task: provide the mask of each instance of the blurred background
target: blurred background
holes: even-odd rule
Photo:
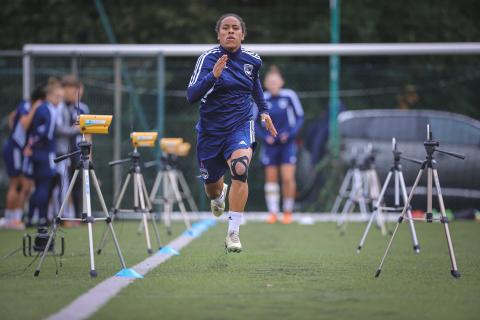
[[[243,17],[247,26],[245,45],[269,43],[328,43],[332,41],[331,11],[329,0],[282,1],[264,0],[193,0],[143,1],[109,0],[71,1],[51,0],[35,1],[3,1],[0,16],[0,116],[2,144],[7,135],[7,116],[22,99],[22,49],[25,44],[188,44],[216,43],[215,22],[222,13],[233,12]],[[428,109],[452,112],[480,120],[480,55],[447,55],[384,56],[349,56],[340,58],[339,97],[341,110],[378,109]],[[340,43],[454,42],[480,42],[480,1],[458,0],[392,1],[341,1],[337,33]],[[297,211],[329,211],[346,168],[337,163],[329,152],[324,132],[328,125],[330,66],[328,57],[263,57],[264,73],[269,65],[276,64],[282,70],[287,87],[297,91],[305,112],[305,122],[298,141],[299,147]],[[131,149],[129,132],[155,130],[157,123],[157,58],[129,57],[122,59],[123,66],[121,154],[124,158]],[[76,73],[85,86],[84,100],[93,114],[112,114],[114,101],[114,57],[61,56],[57,57],[34,57],[32,76],[35,85],[52,76],[60,76]],[[185,91],[197,57],[165,57],[165,107],[164,132],[166,137],[180,136],[195,146],[194,126],[198,118],[198,107],[185,101]],[[106,164],[113,159],[113,130],[109,136],[94,136],[93,152],[95,164],[107,204],[111,204],[115,188],[112,182],[112,169]],[[266,211],[263,193],[264,174],[258,159],[253,164],[249,177],[250,185],[249,211]],[[195,154],[191,153],[179,162],[201,210],[209,210],[198,176]],[[0,197],[2,205],[8,181],[2,162],[0,169]],[[147,185],[151,189],[156,172],[153,167],[144,172]],[[155,159],[154,149],[141,150],[144,160]],[[468,177],[473,172],[464,170],[453,174]],[[480,189],[480,181],[474,180],[472,188]],[[411,156],[423,158],[424,154],[418,153]],[[480,143],[472,146],[479,150]]]

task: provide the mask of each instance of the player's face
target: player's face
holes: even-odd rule
[[[68,103],[72,103],[76,102],[78,98],[78,94],[79,88],[78,88],[75,86],[66,86],[64,87],[64,91],[65,101]]]
[[[64,97],[64,92],[63,88],[59,87],[58,87],[50,94],[47,96],[47,100],[52,104],[55,106],[58,106],[63,99]]]
[[[223,19],[220,25],[219,31],[217,37],[221,46],[228,50],[232,52],[236,51],[241,45],[241,43],[244,39],[244,35],[240,21],[236,17],[230,16]]]
[[[284,84],[283,78],[277,73],[271,73],[266,76],[266,77],[264,81],[265,88],[273,95],[277,95]]]

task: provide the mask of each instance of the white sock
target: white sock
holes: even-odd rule
[[[265,192],[265,196],[267,207],[269,212],[274,214],[278,214],[279,210],[280,195],[279,190],[280,190],[279,185],[280,184],[276,183],[269,182],[265,184],[264,188]]]
[[[218,198],[212,200],[218,205],[222,205],[225,199],[225,193],[223,191],[223,185],[222,188],[222,192]]]
[[[14,219],[14,210],[12,209],[5,209],[4,214],[5,221],[10,221]]]
[[[293,210],[294,204],[294,198],[284,198],[283,201],[283,208],[284,212],[290,212],[290,214]]]
[[[22,220],[23,212],[23,210],[19,208],[15,209],[14,210],[14,214],[13,216],[15,220],[20,221]]]
[[[235,232],[239,235],[239,231],[240,225],[242,222],[243,217],[243,213],[239,212],[230,211],[229,213],[228,224],[228,234]]]

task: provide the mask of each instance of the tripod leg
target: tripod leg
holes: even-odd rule
[[[114,220],[119,209],[129,182],[130,180],[131,174],[129,173],[126,177],[126,178],[123,185],[113,209],[113,214],[111,218],[112,224]],[[101,254],[101,252],[105,246],[108,234],[108,226],[106,226],[103,232],[99,246],[97,252],[97,254]]]
[[[133,178],[133,183],[134,189],[133,187],[134,193],[134,212],[136,212],[137,213],[139,209],[139,190],[137,185],[135,175]],[[142,233],[145,228],[143,221],[143,212],[141,212],[142,217],[140,219],[139,226],[137,230],[138,235],[142,234]]]
[[[346,230],[347,222],[347,218],[346,220],[347,215],[352,213],[355,207],[353,199],[348,198],[342,210],[341,217],[342,221],[339,227],[340,231],[340,235],[344,235]]]
[[[94,251],[93,242],[93,228],[92,226],[94,221],[91,215],[91,208],[90,187],[89,174],[88,169],[84,168],[82,171],[83,181],[84,181],[83,185],[84,203],[83,211],[86,211],[86,219],[88,231],[89,244],[90,264],[90,277],[96,277],[97,273],[95,269]]]
[[[419,253],[420,251],[420,246],[418,242],[417,236],[414,224],[412,217],[411,209],[407,207],[407,216],[412,238],[413,246],[415,253]],[[403,202],[406,203],[407,201],[407,191],[402,171],[398,172],[399,177],[399,181],[402,193]]]
[[[140,182],[144,196],[146,207],[150,212],[153,210],[153,207],[150,199],[148,193],[143,175],[144,174],[139,173],[140,178]]]
[[[62,204],[59,212],[53,223],[53,227],[48,240],[45,248],[41,255],[39,262],[33,276],[37,277],[40,273],[41,267],[48,251],[53,240],[55,238],[57,229],[63,215],[64,210],[74,186],[79,173],[79,169],[75,169],[74,173],[67,191],[66,195]]]
[[[163,178],[163,215],[165,226],[167,230],[167,235],[172,235],[171,222],[171,212],[173,208],[173,202],[171,198],[171,189],[170,182],[168,178],[167,171],[165,171],[161,174],[165,175]]]
[[[433,222],[433,218],[432,201],[432,168],[428,167],[427,170],[427,207],[426,218],[429,223]]]
[[[389,251],[394,239],[398,229],[404,218],[405,213],[407,210],[410,204],[410,202],[414,194],[414,192],[419,182],[424,169],[423,170],[423,165],[422,167],[419,171],[413,186],[406,202],[405,203],[404,207],[395,227],[391,237],[389,240],[387,247],[375,274],[375,277],[379,277],[380,274],[387,255]]]
[[[177,171],[179,180],[182,190],[185,195],[190,207],[191,211],[197,213],[198,213],[198,208],[194,200],[185,178],[182,171],[178,170]]]
[[[372,169],[370,177],[371,177],[370,185],[371,187],[371,198],[375,200],[376,201],[381,198],[380,197],[380,192],[381,194],[379,178],[377,173],[376,170]],[[387,233],[387,230],[385,222],[384,213],[381,207],[382,202],[379,202],[376,206],[378,211],[377,218],[377,223],[380,227],[381,231],[381,233],[384,237]],[[383,194],[382,197],[383,199]]]
[[[157,225],[156,213],[154,211],[153,213],[153,208],[149,198],[148,195],[145,182],[142,174],[138,174],[140,184],[142,188],[143,194],[144,199],[147,206],[148,211],[148,215],[150,219],[153,226],[153,228],[157,241],[160,250],[162,247],[161,243],[160,234]]]
[[[332,214],[337,214],[342,200],[344,197],[349,185],[350,185],[352,177],[352,169],[349,169],[346,174],[343,180],[337,196],[331,211]]]
[[[111,222],[111,218],[108,213],[102,193],[95,173],[94,170],[90,170],[90,174],[91,174],[98,197],[103,211],[106,218],[106,223],[108,224],[117,253],[118,256],[122,267],[124,269],[126,268],[126,264],[119,245],[113,226]]]
[[[437,170],[433,168],[433,174],[437,192],[442,217],[441,220],[444,226],[445,234],[448,246],[450,257],[452,270],[451,268],[451,275],[456,278],[460,278],[460,274],[457,268],[453,245],[450,234],[447,215],[446,216],[444,203],[438,176]]]
[[[159,171],[154,182],[154,184],[151,191],[150,195],[149,199],[150,197],[151,202],[154,202],[156,196],[161,183],[162,177],[162,171]]]
[[[376,202],[373,213],[372,213],[369,221],[362,237],[359,244],[357,249],[357,253],[359,253],[363,246],[366,239],[367,235],[376,216],[378,212],[378,209],[383,198],[389,183],[392,175],[392,171],[390,171],[387,176],[379,196]]]
[[[184,219],[184,222],[187,229],[191,229],[191,225],[186,210],[184,203],[178,188],[178,181],[175,170],[170,170],[169,173],[169,177],[171,182],[173,194],[177,203],[181,213]]]
[[[136,190],[137,190],[136,194],[138,197],[138,201],[140,205],[140,209],[142,213],[142,219],[144,227],[148,254],[152,254],[153,253],[151,245],[149,230],[148,226],[147,213],[148,213],[145,204],[143,190],[140,179],[140,174],[138,173],[134,173],[134,185]]]
[[[351,189],[348,194],[348,196],[345,202],[339,218],[337,220],[337,227],[340,229],[345,222],[347,213],[350,211],[350,208],[353,204],[353,199],[357,196],[359,185],[361,182],[357,180],[360,179],[360,173],[358,169],[354,169],[352,172],[351,183]]]

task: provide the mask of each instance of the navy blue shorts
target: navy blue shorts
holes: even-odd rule
[[[267,166],[278,166],[284,164],[296,164],[297,159],[296,154],[297,150],[294,139],[293,141],[283,144],[268,145],[266,144],[262,146],[262,150],[260,156],[262,165]]]
[[[255,138],[254,125],[253,121],[249,121],[229,134],[224,136],[210,135],[203,133],[199,133],[197,139],[197,160],[201,177],[206,184],[218,181],[225,173],[228,169],[227,159],[229,159],[233,152],[239,149],[245,149],[252,148],[253,151],[256,145]]]
[[[5,163],[7,173],[9,177],[16,177],[21,175],[22,173],[23,154],[22,149],[18,147],[18,145],[9,138],[4,145],[3,150],[3,159]]]

